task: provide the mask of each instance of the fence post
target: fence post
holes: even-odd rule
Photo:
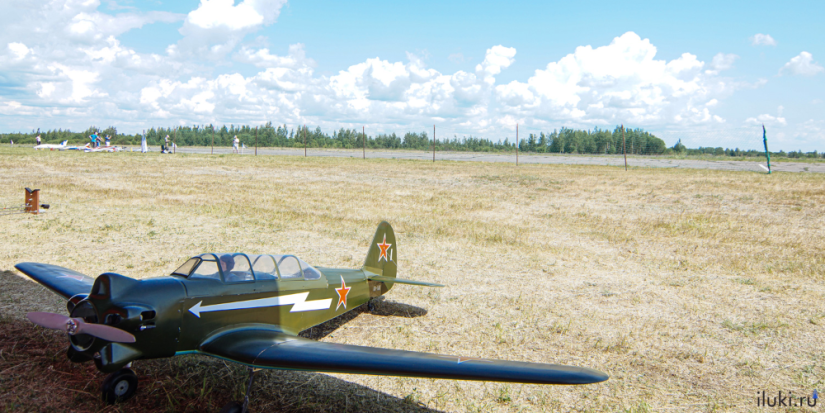
[[[627,172],[627,166],[626,149],[625,134],[623,124],[622,124],[621,128],[622,132],[623,145],[623,149],[625,168]]]

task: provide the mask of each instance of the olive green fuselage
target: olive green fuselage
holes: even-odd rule
[[[206,338],[223,329],[265,324],[293,335],[324,322],[355,308],[388,291],[392,284],[368,280],[365,270],[318,268],[323,275],[316,280],[294,279],[269,279],[230,283],[213,279],[191,279],[172,275],[138,281],[113,273],[104,274],[96,280],[91,294],[83,300],[70,300],[71,305],[77,305],[76,315],[83,316],[78,308],[93,306],[100,323],[114,325],[133,334],[136,341],[130,344],[97,342],[87,336],[77,336],[71,339],[76,351],[90,358],[94,357],[98,368],[104,372],[114,371],[133,360],[164,357],[195,352]]]

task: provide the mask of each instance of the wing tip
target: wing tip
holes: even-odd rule
[[[588,383],[598,383],[606,381],[609,379],[609,375],[603,372],[596,370],[590,370],[591,372],[591,378],[590,376],[591,381]]]

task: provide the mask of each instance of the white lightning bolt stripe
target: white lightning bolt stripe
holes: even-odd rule
[[[324,299],[320,300],[306,301],[309,292],[304,292],[283,296],[271,297],[267,298],[211,305],[201,306],[202,300],[189,309],[191,313],[200,318],[200,313],[206,312],[223,311],[289,305],[293,305],[291,312],[299,312],[329,309],[332,299]]]

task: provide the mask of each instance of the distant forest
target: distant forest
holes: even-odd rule
[[[305,126],[291,129],[286,125],[267,124],[257,129],[257,146],[262,147],[294,147],[354,149],[363,147],[366,137],[366,147],[372,149],[397,149],[432,150],[432,140],[427,132],[407,132],[402,137],[395,133],[364,136],[359,130],[341,128],[330,135],[323,132],[319,126],[312,130]],[[623,154],[621,128],[617,126],[611,131],[606,129],[580,130],[563,127],[552,132],[531,133],[518,141],[518,148],[520,152],[577,154]],[[235,135],[248,147],[254,147],[256,143],[256,128],[249,126],[222,125],[219,129],[212,125],[199,125],[174,128],[152,128],[146,131],[147,144],[156,146],[162,144],[166,135],[179,146],[231,146]],[[625,145],[628,154],[670,154],[736,156],[764,156],[764,151],[732,149],[719,147],[686,148],[679,140],[673,147],[667,147],[663,140],[639,128],[633,129],[625,128]],[[68,139],[71,144],[85,144],[93,132],[97,132],[100,137],[111,136],[112,145],[140,145],[141,134],[130,135],[118,133],[115,127],[100,129],[93,126],[82,132],[58,129],[42,132],[38,129],[28,133],[12,133],[0,134],[0,142],[7,143],[11,140],[21,144],[34,144],[36,135],[41,135],[42,143],[58,143]],[[436,138],[436,151],[504,152],[516,150],[516,143],[507,139],[498,141],[470,136],[450,138]],[[816,152],[779,152],[771,153],[780,156],[817,158],[823,155]]]

